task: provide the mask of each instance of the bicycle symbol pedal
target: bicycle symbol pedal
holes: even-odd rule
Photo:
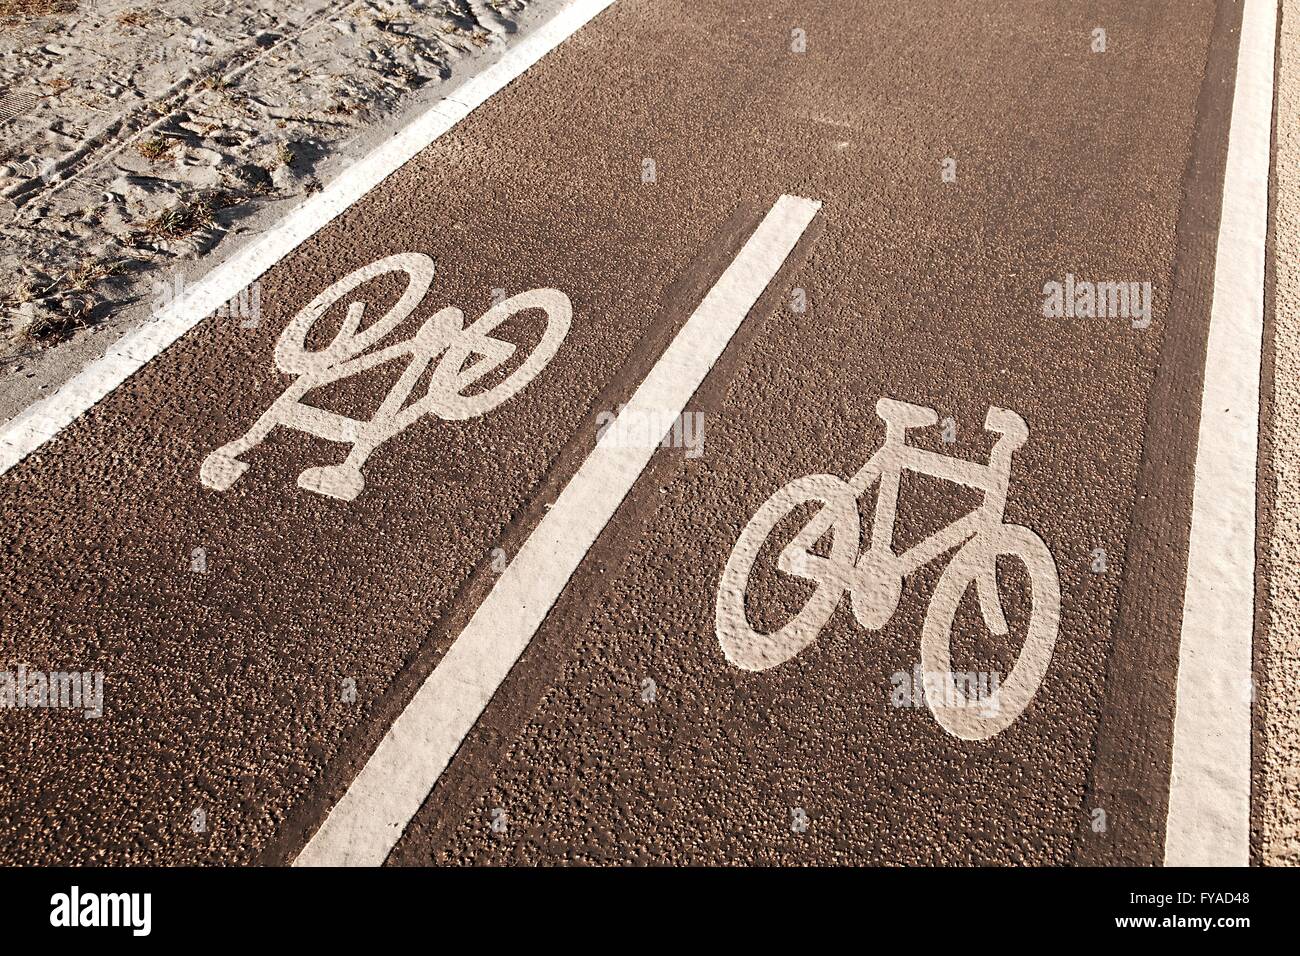
[[[363,465],[377,447],[428,414],[451,421],[483,415],[521,391],[552,360],[569,329],[572,312],[569,299],[557,289],[534,289],[500,301],[468,326],[460,309],[448,307],[429,318],[411,338],[368,352],[406,319],[427,293],[434,275],[434,261],[421,253],[392,255],[360,269],[334,283],[299,312],[282,331],[273,353],[278,370],[297,377],[243,436],[211,452],[200,466],[201,483],[219,491],[227,490],[250,466],[239,457],[259,445],[276,426],[298,430],[322,439],[352,445],[343,463],[304,469],[296,482],[305,490],[346,501],[352,500],[364,489]],[[409,362],[370,420],[363,421],[302,403],[301,398],[311,390],[403,358]],[[308,350],[305,343],[312,327],[335,303],[367,281],[390,272],[405,272],[409,281],[399,300],[385,315],[359,332],[365,303],[352,303],[334,340],[321,350]],[[523,363],[496,385],[466,396],[465,390],[510,360],[517,347],[490,334],[512,315],[533,309],[546,313],[545,333]],[[422,397],[407,405],[409,395],[432,364],[427,390]]]
[[[759,672],[788,661],[816,640],[847,591],[856,620],[869,630],[884,627],[899,607],[904,576],[956,549],[938,582],[925,617],[920,651],[924,671],[946,676],[942,693],[925,699],[937,722],[950,734],[964,740],[988,739],[1018,719],[1040,687],[1051,659],[1059,629],[1060,591],[1056,563],[1046,543],[1030,528],[1003,522],[1014,452],[1030,437],[1028,427],[1017,413],[990,406],[984,428],[999,434],[986,465],[906,445],[907,430],[937,424],[938,413],[926,407],[881,397],[875,409],[887,428],[883,445],[849,481],[825,473],[799,478],[777,491],[758,510],[741,533],[729,557],[719,583],[715,613],[716,634],[727,660],[744,669]],[[951,635],[960,602],[973,582],[985,624],[994,635],[1005,636],[1009,630],[998,591],[996,562],[1000,555],[1020,559],[1028,573],[1032,606],[1026,638],[1011,672],[988,700],[970,701],[952,678]],[[817,502],[822,506],[778,556],[777,568],[818,585],[806,604],[786,625],[768,634],[753,630],[745,613],[745,593],[755,560],[775,528],[801,505]],[[905,469],[983,491],[981,506],[901,554],[894,553],[893,539],[901,477]],[[879,481],[867,550],[858,553],[862,519],[856,500]],[[829,557],[814,554],[812,548],[831,532]]]

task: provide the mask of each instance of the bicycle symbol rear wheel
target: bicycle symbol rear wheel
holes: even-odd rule
[[[860,523],[855,494],[845,481],[833,475],[809,475],[790,483],[767,499],[741,533],[727,561],[719,585],[715,615],[716,636],[728,661],[751,672],[769,669],[791,659],[813,642],[830,618],[850,583],[858,551]],[[830,556],[826,558],[802,553],[797,559],[796,575],[817,582],[816,591],[788,623],[769,634],[752,629],[745,610],[745,594],[754,563],[772,531],[801,505],[820,501],[824,506],[794,538],[797,544],[812,525],[826,522],[825,515],[829,514],[828,532],[832,535]]]
[[[963,740],[983,740],[1002,732],[1021,715],[1039,689],[1051,660],[1059,628],[1060,598],[1059,578],[1050,549],[1034,531],[1020,525],[997,525],[972,537],[952,558],[935,589],[924,624],[921,646],[923,672],[944,675],[943,700],[931,700],[927,687],[927,702],[937,722],[949,733]],[[1032,609],[1027,633],[1015,664],[996,692],[985,700],[970,700],[952,678],[951,641],[957,610],[966,591],[982,574],[991,573],[996,582],[996,561],[999,556],[1015,557],[1023,563],[1030,578]],[[981,607],[987,623],[990,615]]]

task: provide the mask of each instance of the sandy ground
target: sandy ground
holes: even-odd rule
[[[1267,716],[1261,760],[1265,789],[1261,827],[1262,863],[1274,865],[1300,865],[1300,563],[1296,562],[1300,551],[1300,0],[1287,0],[1283,8],[1278,71],[1276,145],[1277,192],[1274,258],[1276,272],[1274,442],[1276,485],[1273,534],[1269,544],[1271,569],[1269,602],[1271,611],[1268,655]]]
[[[462,79],[558,4],[549,0],[168,0],[146,5],[136,0],[0,0],[0,273],[8,280],[0,286],[0,420],[46,394],[121,332],[159,306],[178,282],[193,281],[236,245],[228,238],[265,228],[382,133]]]

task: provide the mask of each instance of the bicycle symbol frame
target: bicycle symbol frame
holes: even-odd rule
[[[238,457],[259,445],[276,426],[295,429],[328,441],[352,445],[343,463],[302,470],[296,482],[304,489],[349,502],[364,489],[363,465],[377,447],[428,414],[452,421],[483,415],[523,389],[555,356],[570,326],[572,311],[569,299],[557,289],[535,289],[504,299],[467,326],[462,311],[451,306],[436,313],[410,338],[364,354],[404,321],[429,291],[435,270],[434,260],[418,252],[390,256],[350,273],[320,294],[290,321],[277,341],[273,356],[278,370],[298,376],[243,436],[211,452],[200,466],[201,483],[219,491],[227,490],[250,466]],[[368,422],[301,403],[306,392],[400,359],[410,361]],[[358,332],[366,303],[351,303],[338,333],[326,348],[308,351],[305,343],[313,325],[338,301],[365,282],[389,272],[406,272],[409,282],[396,304],[382,317]],[[490,334],[511,315],[531,309],[542,309],[548,320],[542,338],[521,366],[496,385],[469,396],[463,391],[511,359],[517,347]],[[425,395],[407,405],[407,398],[436,357]]]
[[[938,423],[934,409],[881,397],[875,410],[886,426],[885,442],[849,481],[825,473],[795,479],[770,497],[743,529],[729,557],[719,583],[715,619],[717,637],[727,660],[746,670],[762,671],[788,661],[816,640],[847,591],[858,623],[871,630],[883,628],[899,607],[904,576],[956,549],[938,582],[925,617],[920,651],[924,671],[947,676],[943,694],[925,696],[936,721],[950,734],[964,740],[984,740],[1002,731],[1018,718],[1043,683],[1059,631],[1060,589],[1056,563],[1045,541],[1029,528],[1003,522],[1014,452],[1028,440],[1029,429],[1018,413],[990,406],[983,427],[999,435],[986,465],[906,445],[906,431]],[[1027,634],[1013,670],[989,700],[970,701],[952,678],[951,633],[961,599],[973,581],[986,627],[998,637],[1009,633],[998,590],[996,562],[999,555],[1019,558],[1029,574],[1032,608]],[[751,628],[745,612],[745,593],[754,562],[771,532],[799,506],[816,501],[823,505],[780,553],[776,566],[786,574],[812,581],[818,586],[803,608],[783,627],[766,635]],[[901,476],[905,469],[983,491],[983,501],[975,510],[898,555],[893,540]],[[861,519],[857,499],[879,481],[868,547],[860,554]],[[827,531],[833,532],[829,558],[809,553]]]

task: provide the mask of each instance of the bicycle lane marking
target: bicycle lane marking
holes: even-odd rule
[[[999,435],[986,465],[940,455],[906,444],[906,431],[937,425],[940,418],[934,409],[882,397],[875,408],[886,429],[885,443],[849,482],[824,474],[807,475],[783,487],[763,504],[737,540],[717,587],[716,637],[730,663],[749,671],[765,671],[793,658],[817,639],[847,591],[858,623],[872,631],[884,626],[899,607],[905,578],[955,547],[959,548],[936,585],[921,644],[926,703],[941,726],[959,740],[984,740],[1005,730],[1027,708],[1047,672],[1060,625],[1060,585],[1055,561],[1045,541],[1029,528],[1003,522],[1014,452],[1026,443],[1030,433],[1022,417],[1006,409],[990,407],[984,428]],[[996,637],[1006,638],[1009,630],[998,593],[996,560],[1001,555],[1018,557],[1029,574],[1033,613],[1025,641],[1005,681],[999,674],[965,685],[952,670],[951,631],[963,594],[976,583],[983,622]],[[778,524],[810,500],[826,505],[782,550],[777,564],[785,574],[811,581],[818,591],[803,611],[778,631],[767,633],[752,628],[746,610],[747,580],[760,551]],[[976,511],[898,554],[893,539],[901,480],[908,471],[977,489],[983,497]],[[859,554],[857,546],[863,522],[856,501],[880,481],[867,549]],[[834,538],[830,557],[816,556],[811,549],[831,529]]]
[[[345,501],[354,500],[364,487],[362,469],[373,450],[425,416],[461,421],[487,413],[526,386],[554,357],[570,327],[573,306],[567,296],[555,289],[532,289],[497,302],[479,319],[466,328],[462,311],[449,305],[424,322],[411,338],[366,352],[406,320],[427,294],[434,279],[435,261],[420,253],[392,255],[341,278],[304,307],[284,329],[273,352],[278,370],[298,377],[241,436],[208,454],[201,467],[201,481],[218,492],[228,490],[250,466],[238,458],[258,447],[277,426],[352,446],[343,464],[306,468],[296,479],[300,488]],[[367,422],[302,402],[311,391],[401,359],[409,361]],[[304,345],[313,327],[337,301],[374,278],[398,271],[406,275],[408,284],[399,301],[385,315],[358,332],[366,303],[354,302],[334,339],[323,349],[309,350]],[[472,396],[463,392],[511,358],[516,347],[489,334],[508,318],[535,309],[546,314],[545,333],[520,367],[504,381]],[[432,363],[433,369],[424,395],[408,404],[407,399]],[[462,368],[472,355],[484,358]]]
[[[107,351],[47,398],[37,402],[0,427],[0,476],[52,439],[195,326],[358,201],[393,172],[456,125],[614,2],[610,0],[572,0],[502,57],[448,95],[292,211],[265,236],[215,267],[189,291],[113,344]]]
[[[1277,7],[1273,0],[1246,0],[1222,201],[1198,447],[1178,670],[1164,863],[1173,866],[1243,866],[1249,864],[1251,759],[1252,645],[1254,628],[1256,483],[1268,193],[1273,99],[1273,68]]]
[[[1198,67],[1213,25],[1211,3],[1188,12],[1195,27],[1175,35],[1130,16],[1109,24],[1129,54],[1064,61],[1035,42],[1077,28],[1068,11],[1037,18],[985,65],[970,66],[962,22],[913,42],[884,22],[877,32],[896,57],[919,70],[957,62],[971,81],[949,104],[958,116],[987,116],[994,127],[975,133],[982,168],[942,192],[933,161],[938,130],[871,106],[871,96],[898,83],[898,62],[877,63],[876,76],[836,67],[865,59],[837,4],[809,7],[809,36],[842,36],[839,62],[823,63],[796,100],[800,111],[845,118],[845,128],[902,128],[872,166],[864,148],[845,163],[816,161],[825,149],[839,156],[852,132],[797,126],[775,109],[770,126],[800,144],[800,159],[774,168],[828,201],[818,251],[790,282],[809,291],[809,312],[775,301],[756,338],[710,381],[727,386],[716,404],[694,400],[709,418],[705,456],[684,460],[666,451],[655,481],[641,481],[609,527],[609,553],[579,570],[571,587],[591,584],[585,604],[565,594],[389,859],[389,864],[582,862],[765,863],[1063,863],[1077,847],[1076,824],[1097,823],[1086,789],[1142,448],[1144,414],[1164,334],[1180,337],[1190,324],[1167,304],[1173,269],[1169,237],[1182,207],[1183,152],[1170,157],[1167,144],[1187,141],[1197,120]],[[935,409],[953,424],[908,435],[909,444],[973,466],[987,462],[997,438],[981,427],[991,406],[1015,411],[1032,432],[1016,454],[1003,523],[1031,528],[1056,557],[1062,594],[1061,627],[1043,685],[1020,718],[995,737],[969,742],[954,737],[925,707],[924,621],[942,609],[937,586],[950,564],[945,555],[907,577],[902,604],[884,629],[863,626],[845,599],[815,643],[782,665],[756,674],[729,663],[715,636],[718,582],[739,535],[768,497],[801,475],[827,473],[847,482],[881,446],[884,432],[874,408],[881,396]],[[980,616],[976,587],[968,588],[950,661],[960,670],[992,678],[1011,674],[1032,604],[1023,565],[1012,559],[1001,587],[1012,639],[1000,639]],[[1041,312],[1043,282],[1086,273],[1090,279],[1150,279],[1157,291],[1150,330],[1112,316],[1065,320]],[[908,470],[896,515],[899,550],[969,515],[979,495]],[[801,612],[814,589],[779,571],[779,548],[799,530],[793,518],[762,556],[748,608],[754,628],[771,632]],[[1111,129],[1114,117],[1160,116],[1161,124],[1124,128],[1136,151],[1080,150],[1082,129]],[[1023,242],[970,255],[957,237],[976,235],[991,220],[1024,224]],[[738,54],[782,78],[790,67],[733,37]],[[1119,224],[1094,212],[1142,206],[1152,214]],[[1017,33],[1007,10],[995,29]],[[859,504],[866,534],[871,490]],[[488,825],[504,810],[507,832]],[[974,4],[948,10],[976,17]]]
[[[675,421],[821,207],[816,201],[783,195],[690,318],[587,458],[443,658],[384,737],[378,748],[295,861],[295,865],[381,865],[541,624],[583,558],[648,463],[658,445],[639,434],[640,420]]]

